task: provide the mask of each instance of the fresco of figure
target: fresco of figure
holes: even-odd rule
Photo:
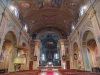
[[[60,8],[62,3],[62,0],[38,0],[37,3],[40,9],[41,8],[45,7],[56,8]]]

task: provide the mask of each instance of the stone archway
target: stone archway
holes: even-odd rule
[[[93,68],[97,66],[97,63],[96,60],[97,62],[96,57],[98,55],[98,51],[97,46],[94,35],[91,31],[86,31],[83,36],[82,41],[83,52],[84,64],[85,70],[91,71],[92,69]]]
[[[16,49],[17,42],[16,35],[13,33],[15,32],[9,31],[5,36],[2,48],[3,60],[3,65],[4,63],[3,68],[8,69],[8,71],[14,71],[14,59],[17,55],[17,49],[16,51],[17,47]]]

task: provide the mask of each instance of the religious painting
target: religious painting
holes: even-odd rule
[[[37,2],[36,2],[39,8],[45,8],[43,7],[49,8],[47,7],[52,8],[60,8],[62,3],[62,0],[37,0]]]
[[[95,46],[94,50],[95,48],[95,54],[96,62],[98,59],[98,55],[99,57],[98,50],[97,46]]]
[[[4,58],[6,54],[6,50],[5,46],[3,46],[0,56],[0,61],[3,62],[4,62]]]
[[[4,58],[6,53],[5,52],[7,51],[3,50],[2,51],[0,55],[0,62],[4,62]]]
[[[65,53],[66,56],[66,60],[69,61],[69,49],[67,47]]]

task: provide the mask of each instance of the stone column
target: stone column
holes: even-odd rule
[[[96,14],[96,12],[93,8],[91,12],[89,15],[89,17],[92,23],[94,31],[96,44],[97,44],[98,52],[98,53],[97,57],[98,55],[97,59],[97,63],[98,67],[100,67],[100,63],[99,65],[100,59],[100,32],[98,20]]]
[[[38,53],[39,47],[39,40],[35,40],[34,43],[35,41],[35,47],[34,52],[34,56],[37,56],[37,60],[33,62],[33,69],[38,69],[39,65]]]
[[[65,57],[65,44],[64,44],[66,40],[64,39],[60,39],[59,42],[60,40],[61,50],[61,66],[64,70],[66,67],[66,61],[63,61],[62,56],[64,55]]]
[[[73,48],[72,43],[69,39],[69,46],[70,58],[70,69],[74,69],[74,65],[73,58]]]

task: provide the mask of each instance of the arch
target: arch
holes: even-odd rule
[[[4,61],[3,59],[4,62],[2,62],[6,64],[1,66],[3,67],[1,68],[5,68],[9,70],[8,71],[12,69],[14,70],[14,57],[17,56],[16,46],[17,44],[17,39],[15,33],[13,31],[8,31],[5,35],[4,37],[4,41],[2,47],[2,53],[4,57]],[[10,65],[13,64],[12,66]],[[6,62],[5,63],[5,61],[6,61]]]
[[[89,30],[85,31],[82,37],[82,42],[83,54],[84,62],[85,70],[87,70],[91,71],[93,67],[96,67],[96,55],[99,55],[95,53],[99,52],[98,51],[97,46],[95,39],[95,35]]]
[[[16,34],[12,31],[8,31],[5,36],[4,39],[5,40],[10,40],[12,43],[17,44],[17,39]]]
[[[9,28],[7,28],[4,32],[3,38],[5,38],[5,37],[8,32],[12,32],[14,34],[18,44],[18,36],[17,31],[16,31],[11,27]]]
[[[60,66],[60,62],[56,62],[59,61],[59,55],[61,55],[57,53],[59,53],[57,49],[57,44],[59,40],[59,36],[60,37],[57,33],[50,31],[46,31],[48,32],[44,32],[40,35],[39,35],[37,39],[41,41],[39,42],[38,46],[39,44],[38,52],[39,56],[38,56],[40,59],[41,64],[40,62],[40,64],[41,66],[50,65],[47,63],[51,62],[53,62],[51,63],[55,66]],[[40,47],[41,47],[41,48],[40,49]],[[40,53],[40,54],[39,55],[39,53]]]
[[[83,40],[83,37],[86,31],[90,31],[94,36],[94,38],[96,38],[95,35],[96,36],[93,30],[93,28],[89,27],[87,28],[86,28],[83,30],[82,31],[81,40]]]
[[[63,38],[61,32],[60,34],[57,30],[53,29],[50,31],[47,29],[43,29],[45,30],[40,31],[36,37],[37,40],[41,35],[42,34],[46,32],[53,32],[59,35],[60,38]]]

